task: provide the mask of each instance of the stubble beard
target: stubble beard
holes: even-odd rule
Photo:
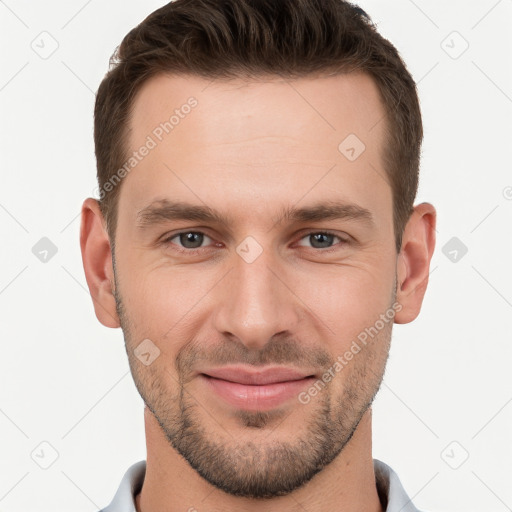
[[[168,370],[159,365],[143,366],[133,352],[137,344],[116,282],[114,294],[131,370],[135,384],[143,400],[157,421],[170,444],[200,476],[212,485],[230,495],[255,499],[268,499],[287,495],[303,486],[338,456],[351,439],[361,420],[371,405],[382,381],[388,356],[392,325],[388,325],[341,370],[340,374],[315,396],[307,406],[298,401],[292,410],[277,409],[265,412],[238,410],[233,413],[244,433],[238,439],[224,430],[204,409],[188,390],[186,375],[195,354],[180,351],[175,362],[178,379],[173,379],[174,389],[166,388]],[[268,438],[299,407],[308,407],[307,419],[300,435],[292,435],[298,430],[290,423],[288,439],[262,443],[260,438],[268,429]],[[343,378],[345,371],[348,375],[339,396],[333,396],[332,382],[337,378]],[[246,441],[251,431],[258,435],[258,442]]]

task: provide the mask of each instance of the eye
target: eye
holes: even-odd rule
[[[166,245],[173,245],[176,251],[190,254],[208,247],[213,242],[212,238],[202,232],[194,231],[183,231],[185,232],[176,233],[162,240],[162,243]],[[350,242],[348,240],[328,231],[314,231],[308,233],[302,237],[297,245],[314,249],[322,250],[322,252],[328,252],[336,249],[336,245],[342,246]]]
[[[210,241],[211,244],[212,239],[203,233],[201,232],[188,231],[175,234],[163,240],[163,243],[172,243],[178,246],[178,250],[182,250],[185,252],[192,252],[193,250],[201,248],[202,245],[205,239]],[[178,243],[171,242],[176,239]]]
[[[307,234],[300,240],[308,240],[312,244],[308,246],[317,249],[328,249],[333,247],[333,243],[336,239],[341,242],[340,246],[348,242],[348,240],[344,239],[333,233],[325,231],[319,232],[311,232]],[[306,244],[299,243],[298,245],[304,246]]]

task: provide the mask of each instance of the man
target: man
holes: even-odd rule
[[[248,511],[416,511],[392,469],[371,457],[371,404],[383,378],[393,323],[408,323],[419,315],[435,243],[435,209],[428,203],[413,205],[417,188],[422,126],[415,84],[394,47],[379,35],[367,15],[359,8],[340,0],[176,0],[156,11],[125,37],[98,91],[95,112],[95,137],[100,199],[86,199],[82,213],[81,245],[86,276],[98,318],[106,327],[122,327],[133,379],[144,401],[148,459],[129,468],[107,512]]]

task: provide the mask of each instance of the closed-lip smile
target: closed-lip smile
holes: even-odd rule
[[[239,366],[228,366],[206,370],[200,373],[201,380],[225,402],[237,408],[248,410],[269,410],[283,404],[292,398],[297,397],[302,389],[316,378],[314,372],[304,371],[289,367],[275,367],[257,368],[237,365]]]

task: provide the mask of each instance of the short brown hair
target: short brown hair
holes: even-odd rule
[[[216,79],[270,75],[288,78],[297,78],[327,73],[334,74],[361,71],[371,76],[377,84],[386,112],[386,140],[383,154],[384,166],[393,194],[393,218],[397,252],[400,252],[403,230],[412,212],[418,184],[420,154],[423,131],[416,85],[395,47],[378,33],[374,24],[362,9],[344,0],[174,0],[155,11],[127,34],[110,59],[110,68],[100,85],[96,96],[94,134],[98,182],[100,189],[100,206],[106,221],[109,236],[113,244],[117,217],[117,205],[121,183],[105,193],[105,186],[127,159],[129,126],[134,98],[144,82],[160,73],[190,73],[209,79]]]

